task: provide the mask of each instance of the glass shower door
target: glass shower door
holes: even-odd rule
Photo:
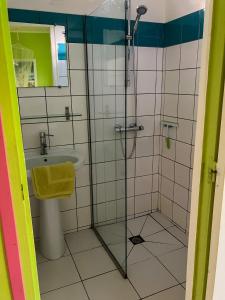
[[[125,38],[126,34],[126,12],[124,0],[107,0],[86,19],[86,32],[89,92],[90,146],[91,150],[90,161],[92,172],[93,228],[104,246],[115,262],[122,274],[126,277],[127,269],[127,232],[126,227],[127,217],[126,172],[126,132],[119,132],[118,127],[126,128],[126,90],[125,86],[126,76],[126,42]]]

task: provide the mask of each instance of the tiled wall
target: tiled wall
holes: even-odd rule
[[[161,153],[160,166],[160,194],[159,209],[183,229],[188,230],[189,224],[190,208],[192,173],[194,148],[195,142],[196,117],[198,97],[201,47],[201,40],[191,42],[164,48],[163,73],[163,90],[161,113],[161,119],[178,123],[178,128],[174,128],[170,129],[171,142],[170,149],[167,148],[166,141],[167,131],[163,129],[160,142],[161,146],[160,155]]]
[[[125,95],[124,82],[125,78],[124,69],[124,46],[97,45],[89,45],[89,72],[90,94],[92,141],[92,147],[94,194],[96,221],[102,223],[118,220],[125,215],[124,206],[125,187],[124,183],[125,173],[125,167],[119,133],[115,133],[115,124],[125,125]],[[138,95],[138,125],[143,124],[145,129],[137,134],[136,150],[128,161],[127,175],[128,197],[128,218],[136,217],[157,209],[158,205],[158,176],[160,121],[161,89],[162,79],[162,58],[163,50],[159,48],[140,47],[135,49],[138,62],[138,83],[137,87]],[[133,76],[131,76],[131,84],[128,89],[127,102],[127,124],[134,123],[134,99]],[[128,149],[127,154],[129,157],[133,144],[134,133],[128,133]]]
[[[192,169],[195,131],[201,40],[184,43],[183,39],[186,35],[181,35],[176,30],[176,36],[171,36],[174,27],[183,28],[188,32],[187,27],[182,26],[182,20],[178,19],[167,25],[168,37],[176,45],[164,48],[142,47],[136,48],[138,71],[138,124],[144,124],[145,130],[138,133],[136,150],[132,158],[128,160],[128,217],[133,218],[147,213],[158,208],[183,229],[187,231],[189,222]],[[78,44],[76,39],[76,43],[69,43],[69,74],[70,86],[63,88],[42,88],[18,89],[24,145],[26,151],[33,150],[40,151],[39,132],[44,131],[54,135],[49,142],[51,147],[58,148],[65,147],[74,148],[85,154],[85,164],[77,173],[75,195],[69,199],[61,202],[61,207],[64,230],[66,232],[82,229],[90,226],[91,222],[88,140],[87,97],[86,75],[84,56],[84,44]],[[119,122],[125,122],[119,117],[124,115],[124,47],[117,45],[112,46],[106,45],[88,44],[88,56],[91,63],[92,74],[89,78],[89,85],[94,87],[90,99],[90,106],[95,108],[91,127],[95,132],[91,132],[92,138],[96,137],[96,128],[104,129],[96,140],[93,156],[93,162],[100,171],[104,159],[104,171],[108,178],[98,182],[94,180],[94,191],[99,190],[97,198],[104,199],[103,210],[103,222],[114,218],[119,219],[122,211],[121,203],[124,192],[124,181],[118,189],[117,185],[124,174],[124,165],[119,138],[114,131],[114,126]],[[171,148],[167,150],[165,142],[165,134],[160,123],[163,119],[176,122],[180,125],[177,129],[171,129]],[[196,38],[196,33],[201,39],[202,29],[203,11],[184,19],[195,19],[194,28],[192,36],[186,34],[187,40]],[[132,84],[128,89],[127,106],[128,124],[134,121],[134,92]],[[34,227],[36,236],[38,235],[39,208],[38,203],[34,198],[31,190],[31,202]],[[72,113],[82,113],[82,117],[74,117],[69,121],[57,118],[48,118],[53,114],[63,114],[66,106],[70,106]],[[128,151],[132,147],[133,135],[128,134]],[[102,80],[107,80],[106,88],[102,88]],[[22,118],[30,115],[34,117],[28,121]],[[46,115],[46,118],[40,119],[40,115]],[[145,24],[140,28],[145,29]]]
[[[69,44],[69,59],[70,87],[58,88],[32,88],[18,89],[22,128],[25,151],[40,151],[39,132],[44,131],[54,135],[49,142],[51,147],[58,148],[67,147],[76,149],[85,154],[85,165],[77,173],[75,195],[69,199],[61,200],[61,207],[64,231],[68,232],[85,228],[91,224],[90,209],[90,194],[88,148],[87,117],[84,52],[84,44]],[[109,175],[108,179],[94,184],[94,193],[97,186],[99,206],[103,222],[112,219],[124,216],[123,204],[124,188],[124,182],[120,179],[124,178],[125,172],[119,136],[114,134],[114,124],[124,122],[124,89],[123,84],[124,70],[124,46],[88,45],[90,60],[95,56],[95,97],[90,97],[91,107],[95,106],[95,121],[91,120],[92,128],[92,139],[96,134],[96,124],[101,131],[104,127],[103,137],[97,137],[97,148],[93,162],[100,170],[104,159]],[[163,49],[159,48],[140,47],[135,50],[138,55],[138,123],[144,125],[145,130],[138,133],[137,146],[133,156],[128,162],[128,215],[130,219],[157,209],[158,205],[159,189],[158,181],[159,173],[160,110],[161,102],[162,66]],[[115,64],[115,69],[108,69],[108,79],[112,78],[111,73],[116,81],[111,84],[111,88],[103,93],[98,91],[98,84],[96,79],[102,80],[101,71],[104,58],[110,58],[110,68]],[[39,202],[34,198],[30,184],[31,204],[35,235],[38,236]],[[128,92],[128,124],[134,120],[134,97],[133,84],[132,82]],[[72,113],[82,113],[82,117],[73,117],[70,122],[64,119],[50,118],[51,115],[64,114],[65,106],[70,106]],[[130,133],[128,143],[128,153],[132,147],[133,137]],[[23,120],[23,117],[33,116],[31,120]],[[45,115],[49,118],[37,119],[41,115]],[[95,54],[100,54],[97,61]],[[107,78],[105,70],[103,76]]]
[[[61,88],[54,87],[44,88],[19,88],[18,91],[23,138],[25,152],[32,151],[40,152],[40,144],[39,135],[40,131],[44,131],[55,136],[51,137],[49,143],[53,149],[70,148],[74,148],[84,154],[85,158],[85,163],[77,172],[75,193],[70,199],[60,200],[64,232],[68,232],[85,228],[90,226],[91,222],[90,203],[89,161],[88,148],[88,143],[86,93],[84,56],[84,44],[69,44],[69,70],[70,86]],[[35,234],[38,237],[39,207],[39,202],[34,198],[31,186],[29,183],[32,214]],[[53,115],[65,113],[65,106],[69,106],[72,113],[81,113],[83,117],[73,117],[69,122],[64,118],[49,118]],[[31,120],[23,120],[23,117],[33,116]],[[40,115],[47,117],[39,119]]]

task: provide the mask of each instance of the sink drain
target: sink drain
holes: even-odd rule
[[[139,235],[135,236],[134,236],[128,239],[135,245],[140,244],[144,242],[145,242],[143,238]]]

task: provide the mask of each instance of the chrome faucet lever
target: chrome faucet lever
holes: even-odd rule
[[[47,142],[46,137],[55,136],[51,134],[47,134],[46,132],[40,132],[40,149],[41,147],[40,153],[41,155],[45,155],[48,154],[47,149]]]

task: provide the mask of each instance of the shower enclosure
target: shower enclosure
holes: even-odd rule
[[[126,119],[126,65],[127,61],[126,56],[126,35],[127,31],[126,12],[127,12],[125,0],[107,0],[86,19],[87,65],[88,72],[89,92],[90,158],[92,189],[92,226],[95,232],[125,278],[127,273],[127,193],[126,170],[126,130],[122,131],[117,128],[127,128]]]

